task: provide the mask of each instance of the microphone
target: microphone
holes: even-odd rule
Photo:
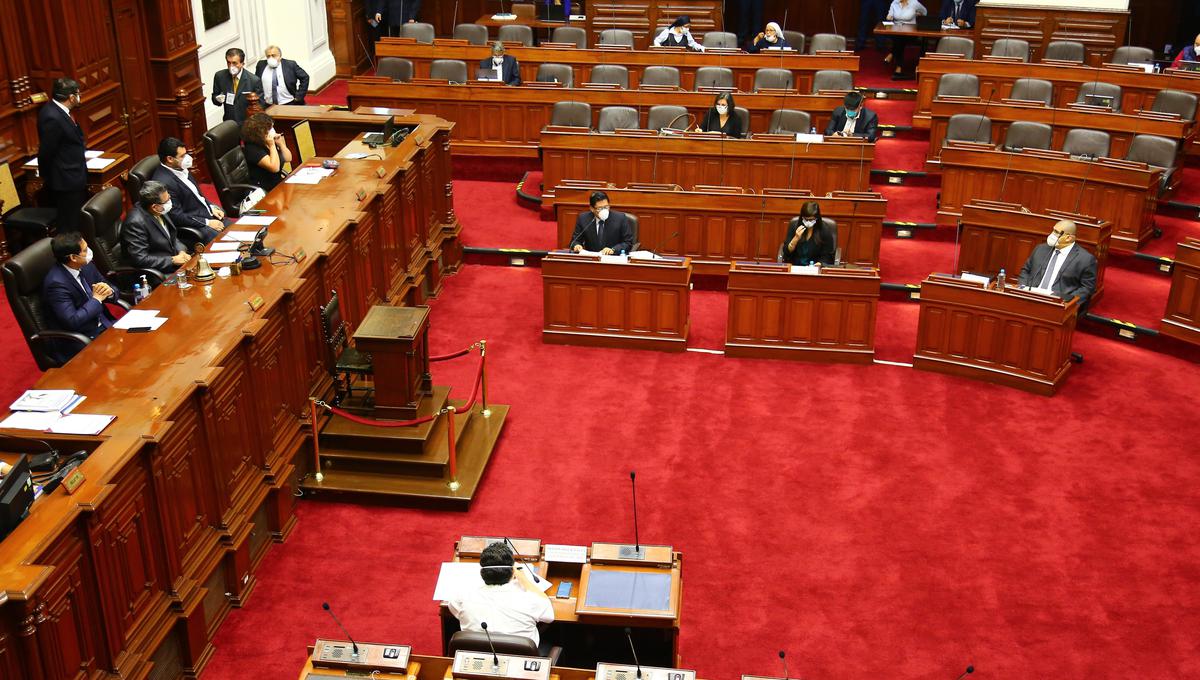
[[[1084,194],[1084,190],[1088,181],[1092,167],[1096,164],[1096,157],[1089,157],[1091,162],[1089,162],[1082,181],[1074,212],[1078,216]]]
[[[625,627],[624,633],[625,632],[634,660],[635,665],[637,669],[636,674],[636,679],[641,680],[642,676],[642,670],[636,654],[636,650],[632,639],[630,627]]]
[[[830,11],[833,29],[833,32],[836,36],[838,33],[836,22],[836,18],[834,8],[832,4],[830,6]]]
[[[527,565],[526,568],[527,572],[532,576],[534,583],[540,583],[540,579],[534,570],[528,568],[528,560],[522,557],[515,545],[508,537],[504,537],[504,541],[508,544],[513,553],[516,558]]]
[[[657,247],[654,249],[649,249],[649,252],[661,258],[662,256],[658,251],[665,243],[675,238],[679,235],[680,231],[681,230],[677,230],[667,238],[661,240]]]
[[[982,114],[976,130],[973,136],[977,140],[984,122],[988,118],[986,116],[995,93],[995,87],[989,92],[989,96]]]
[[[359,656],[359,650],[357,645],[347,630],[332,611],[328,602],[324,602],[321,607],[330,615],[352,644],[353,657],[356,661]]]
[[[781,660],[784,670],[784,680],[790,680],[786,658],[786,653],[783,649],[778,652],[779,657]]]
[[[626,559],[640,560],[645,559],[645,552],[641,547],[638,526],[636,499],[636,471],[630,471],[633,517],[633,521],[635,533],[635,546],[631,547],[627,545],[621,546],[619,550],[619,557]]]
[[[500,665],[498,657],[488,630],[488,624],[485,622],[480,622],[481,627],[486,636],[493,655],[493,667],[498,669]]]
[[[973,665],[968,665],[964,672],[955,680],[961,680],[968,675],[973,673],[974,669]]]

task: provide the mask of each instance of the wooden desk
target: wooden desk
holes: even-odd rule
[[[993,382],[1047,396],[1051,396],[1066,378],[1070,365],[1071,342],[1075,326],[1078,299],[1067,301],[1009,287],[1003,291],[989,290],[955,278],[932,275],[921,284],[919,322],[914,368]]]
[[[70,388],[88,397],[80,411],[116,415],[116,420],[98,437],[42,437],[68,450],[94,450],[81,469],[87,478],[73,496],[58,491],[35,502],[30,516],[0,544],[0,636],[21,644],[0,646],[0,666],[7,676],[36,680],[67,677],[200,675],[212,652],[211,639],[232,607],[243,605],[256,586],[256,569],[272,541],[282,541],[294,525],[294,492],[309,463],[309,394],[328,397],[330,378],[316,308],[333,288],[339,290],[345,319],[355,328],[368,304],[416,297],[410,276],[425,270],[438,247],[425,239],[427,221],[440,227],[452,218],[421,175],[436,166],[449,178],[448,123],[421,115],[404,121],[419,126],[400,146],[386,150],[383,161],[348,161],[318,185],[280,184],[257,205],[276,219],[267,243],[283,254],[308,253],[298,263],[279,257],[256,270],[185,289],[161,285],[142,306],[158,310],[169,319],[160,330],[145,334],[106,331],[61,369],[47,370],[36,386],[41,389]],[[409,224],[423,227],[412,270],[405,245]],[[256,293],[264,302],[256,312],[246,302]]]
[[[492,36],[495,36],[497,29],[504,26],[513,25],[519,25],[528,26],[533,29],[552,29],[557,27],[570,25],[566,20],[544,20],[533,17],[515,16],[515,18],[506,20],[498,20],[493,18],[493,13],[488,13],[479,17],[474,23],[491,29]]]
[[[374,673],[369,677],[381,680],[450,680],[454,658],[445,656],[412,655],[410,657],[410,672],[416,664],[417,670],[416,674]],[[309,655],[298,676],[298,680],[308,680],[314,678],[334,677],[363,678],[362,674],[339,669],[314,668],[310,649]],[[556,666],[551,669],[551,680],[557,676],[558,680],[592,680],[595,675],[595,668],[587,669]]]
[[[1188,238],[1178,244],[1173,268],[1172,283],[1160,330],[1164,335],[1195,344],[1200,344],[1200,239]]]
[[[995,278],[1003,268],[1010,285],[1015,285],[1024,264],[1037,245],[1043,243],[1057,221],[1068,218],[1077,225],[1077,243],[1097,258],[1096,286],[1090,304],[1094,304],[1103,294],[1105,273],[1112,227],[1112,223],[1087,216],[1055,211],[1040,213],[1030,212],[1018,205],[991,201],[975,200],[963,207],[958,270]]]
[[[89,193],[95,194],[110,186],[114,186],[123,190],[123,182],[131,166],[129,155],[121,153],[105,152],[100,156],[111,161],[104,167],[96,169],[88,168],[87,173],[87,189]],[[39,174],[37,165],[28,162],[20,167],[26,173],[25,200],[26,205],[38,205],[37,195],[45,184]]]
[[[605,189],[615,210],[636,214],[639,220],[639,239],[644,247],[660,254],[690,257],[694,273],[726,276],[731,261],[775,262],[790,220],[797,216],[801,201],[814,200],[819,204],[823,216],[834,219],[838,225],[838,242],[844,262],[865,266],[878,267],[883,218],[886,211],[886,199],[874,192],[859,193],[835,191],[832,196],[817,196],[801,191],[758,194],[677,190],[668,188],[647,188]],[[577,215],[589,210],[589,195],[595,189],[560,186],[554,189],[559,248],[569,246]]]
[[[1014,6],[1001,0],[997,2],[986,0],[976,10],[975,36],[978,51],[988,53],[996,39],[1008,37],[1023,39],[1030,43],[1032,60],[1040,60],[1045,45],[1053,41],[1068,40],[1082,42],[1086,48],[1086,57],[1089,63],[1097,64],[1109,60],[1117,47],[1125,43],[1130,13],[1125,10],[1066,9],[1061,2],[1022,3],[1030,6]]]
[[[857,363],[871,363],[874,358],[874,330],[880,283],[877,269],[847,269],[824,267],[815,275],[790,273],[789,265],[734,262],[730,267],[728,284],[729,302],[725,352],[727,356],[761,358],[795,359]]]
[[[544,303],[543,341],[548,343],[671,351],[684,351],[689,328],[691,263],[687,258],[610,264],[593,257],[553,251],[542,260]]]
[[[518,60],[523,81],[535,81],[538,66],[546,63],[570,65],[573,69],[576,84],[590,82],[592,69],[599,65],[623,65],[629,70],[630,88],[637,88],[647,66],[673,66],[679,69],[683,89],[694,90],[696,69],[705,66],[730,68],[734,74],[734,85],[742,92],[753,91],[755,72],[761,68],[784,68],[793,71],[796,88],[801,92],[810,92],[815,71],[831,69],[855,72],[859,71],[859,56],[851,52],[810,55],[784,51],[749,53],[709,52],[703,53],[662,48],[630,50],[562,48],[557,47],[510,47],[505,52]],[[457,41],[450,44],[420,44],[411,39],[385,38],[376,43],[376,57],[399,57],[413,61],[415,78],[429,78],[431,62],[435,59],[457,59],[467,63],[469,76],[473,76],[475,67],[484,59],[491,57],[490,46],[463,45]],[[691,17],[695,28],[696,15]]]
[[[1066,158],[1061,152],[1053,153],[1027,151],[1013,154],[989,148],[983,149],[952,143],[942,151],[942,189],[937,221],[938,225],[955,225],[962,214],[962,206],[976,199],[997,200],[1022,205],[1035,212],[1054,210],[1073,212],[1084,210],[1095,217],[1112,223],[1111,248],[1119,252],[1135,252],[1150,238],[1157,206],[1158,188],[1161,172],[1143,165],[1107,159],[1088,161]]]
[[[974,33],[970,30],[956,29],[923,29],[914,24],[898,24],[886,25],[880,21],[873,30],[875,36],[908,38],[916,38],[924,40],[936,40],[946,36],[958,36],[972,38]]]
[[[557,199],[552,189],[568,179],[598,180],[621,186],[633,183],[657,182],[675,184],[690,190],[700,185],[739,187],[756,192],[771,188],[808,190],[819,196],[836,190],[868,191],[874,145],[854,138],[826,138],[825,143],[809,144],[783,140],[747,140],[684,136],[641,136],[605,133],[580,133],[577,128],[547,128],[541,135],[544,204],[553,206]]]

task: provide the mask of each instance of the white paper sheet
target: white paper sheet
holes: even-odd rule
[[[104,151],[99,150],[86,150],[85,153],[85,159],[91,159],[101,157]]]
[[[268,226],[277,220],[278,216],[246,216],[240,218],[234,223],[235,225],[250,226]]]
[[[240,247],[241,243],[237,241],[215,241],[208,245],[205,252],[212,252],[235,251]]]
[[[157,330],[168,318],[158,316],[159,310],[130,310],[112,326],[115,328],[125,330],[136,328],[148,327],[152,330]]]
[[[253,242],[257,236],[257,231],[246,231],[230,230],[225,233],[220,240],[226,242],[230,241]]]
[[[438,579],[433,596],[434,601],[443,601],[452,599],[470,590],[484,585],[481,577],[478,563],[468,562],[446,562],[441,565]]]
[[[109,415],[85,414],[72,414],[63,417],[49,427],[49,431],[58,434],[96,435],[103,431],[116,417]]]
[[[34,157],[25,163],[25,167],[32,167],[36,168],[38,165],[38,157]]]
[[[22,396],[10,405],[10,410],[19,411],[59,412],[68,405],[74,398],[75,394],[74,390],[27,390]]]
[[[90,170],[101,170],[108,167],[109,165],[113,163],[114,159],[99,158],[93,158],[86,161],[87,168]]]
[[[32,412],[18,411],[13,413],[0,423],[0,428],[24,429],[29,430],[44,431],[64,416],[57,411],[47,412]]]
[[[543,544],[544,558],[546,562],[571,563],[585,563],[587,560],[587,547],[580,545]]]
[[[815,265],[800,266],[798,265],[792,265],[789,270],[791,274],[812,275],[820,275],[820,268]]]
[[[797,142],[806,144],[819,143],[824,143],[824,135],[817,133],[796,133],[795,137]]]
[[[219,265],[230,264],[238,260],[241,256],[240,252],[233,250],[234,251],[214,252],[206,252],[203,256],[210,265]]]

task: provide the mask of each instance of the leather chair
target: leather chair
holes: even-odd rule
[[[754,85],[754,92],[761,89],[792,90],[794,87],[794,77],[792,71],[788,69],[778,68],[760,68],[755,72]]]
[[[600,109],[597,128],[599,132],[611,132],[617,129],[636,129],[640,127],[639,115],[637,110],[631,107],[619,106],[607,106]]]
[[[1026,121],[1016,121],[1011,124],[1006,132],[1003,147],[1005,151],[1013,151],[1028,148],[1046,150],[1051,149],[1053,130],[1050,125],[1042,123]]]
[[[551,41],[555,43],[574,43],[580,49],[587,49],[587,35],[585,30],[579,27],[567,26],[560,26],[553,29]]]
[[[976,75],[965,73],[948,73],[940,76],[936,96],[979,97],[979,80]]]
[[[1,265],[5,290],[9,305],[39,369],[43,371],[63,365],[62,356],[72,356],[89,343],[90,339],[83,334],[52,329],[49,322],[49,312],[43,308],[42,284],[48,272],[56,263],[50,247],[51,238],[43,238],[20,251]]]
[[[434,59],[430,65],[430,79],[445,80],[451,83],[465,83],[468,79],[468,72],[466,63],[462,60],[444,59]]]
[[[1052,106],[1053,98],[1053,83],[1046,80],[1031,78],[1020,78],[1015,81],[1010,95],[1011,99],[1027,101],[1039,101],[1048,106]]]
[[[1047,44],[1043,56],[1043,60],[1051,60],[1064,61],[1076,63],[1083,63],[1086,56],[1086,48],[1084,44],[1076,41],[1053,41]]]
[[[723,67],[716,67],[707,66],[697,68],[695,75],[695,89],[698,90],[702,87],[711,87],[727,89],[734,89],[734,76],[731,69]]]
[[[744,138],[750,138],[751,134],[750,125],[750,116],[749,111],[747,108],[739,106],[735,106],[734,110],[734,114],[739,119]]]
[[[686,107],[674,105],[656,105],[649,108],[647,128],[653,130],[661,130],[665,128],[684,130],[688,129],[688,111]]]
[[[736,33],[717,31],[706,32],[701,41],[701,45],[707,48],[730,48],[734,49],[738,48],[738,41]]]
[[[837,233],[838,229],[836,221],[827,217],[821,217],[823,230],[832,237],[834,245],[835,259],[835,264],[840,264],[840,256],[837,238]],[[791,233],[798,223],[800,218],[798,215],[789,220],[788,229],[784,234],[783,238],[786,239],[788,233]],[[781,242],[777,253],[776,262],[784,262],[784,250],[786,243]]]
[[[229,216],[235,218],[240,216],[239,207],[241,203],[256,187],[249,183],[248,168],[240,142],[240,126],[234,121],[224,121],[205,132],[203,139],[206,162],[224,212]]]
[[[132,166],[125,180],[126,189],[134,202],[136,202],[141,188],[144,183],[151,180],[154,172],[160,164],[160,160],[157,154],[144,157]]]
[[[853,89],[853,73],[843,70],[820,70],[814,73],[813,80],[812,93],[817,93],[823,91],[848,91]]]
[[[1152,63],[1155,57],[1155,53],[1152,49],[1144,47],[1126,45],[1117,48],[1112,57],[1110,63],[1126,65],[1133,63]]]
[[[828,33],[817,33],[812,36],[808,46],[808,53],[812,54],[821,51],[846,51],[846,40],[845,36]]]
[[[318,308],[324,342],[328,353],[327,359],[335,390],[335,404],[341,403],[344,398],[353,396],[355,378],[373,376],[373,360],[370,354],[357,350],[350,342],[349,328],[341,315],[338,295],[336,290],[332,290],[328,301]],[[371,388],[363,388],[363,392],[371,392]]]
[[[508,655],[542,657],[548,658],[551,666],[556,666],[562,653],[562,648],[558,646],[548,646],[544,652],[527,637],[501,633],[464,631],[460,630],[452,635],[448,644],[448,655],[452,657],[460,650],[491,653],[494,649],[495,653]]]
[[[472,23],[464,23],[455,26],[452,35],[453,39],[466,39],[470,45],[486,45],[488,42],[488,30],[486,26]]]
[[[536,5],[533,3],[512,3],[511,8],[512,12],[515,16],[530,19],[536,18]]]
[[[768,127],[768,133],[779,134],[808,133],[812,127],[810,114],[802,111],[787,109],[779,109],[772,112]]]
[[[419,43],[428,44],[432,44],[435,37],[435,29],[433,25],[428,23],[408,23],[402,25],[399,36],[403,38],[413,38]]]
[[[556,82],[561,83],[568,88],[574,87],[574,83],[573,70],[571,66],[563,64],[544,63],[539,65],[535,77],[535,81],[540,82]]]
[[[532,28],[525,25],[514,24],[510,25],[501,26],[498,31],[498,39],[502,42],[518,42],[527,47],[533,46],[534,38]]]
[[[629,75],[627,67],[623,65],[603,64],[592,67],[591,78],[590,82],[595,83],[616,84],[622,89],[628,89],[629,85]]]
[[[601,31],[599,38],[598,44],[602,46],[621,46],[634,47],[633,33],[629,30],[623,29],[606,29]]]
[[[645,85],[668,86],[679,87],[681,82],[678,68],[671,66],[647,66],[643,72],[640,82],[640,84]]]
[[[554,103],[550,125],[591,128],[592,120],[592,109],[589,103],[575,101],[561,101]]]
[[[934,52],[945,54],[959,54],[963,56],[967,59],[973,59],[975,44],[972,39],[958,36],[944,36],[939,39]]]
[[[1111,98],[1112,103],[1110,108],[1115,112],[1120,112],[1122,101],[1122,89],[1119,85],[1103,82],[1091,81],[1093,82],[1084,83],[1080,88],[1076,102],[1081,103],[1089,103],[1089,95]]]
[[[1109,133],[1104,131],[1087,129],[1072,129],[1067,132],[1062,150],[1073,156],[1081,156],[1086,155],[1098,158],[1107,156],[1109,154],[1111,138]]]
[[[0,218],[4,228],[4,235],[10,253],[16,252],[39,239],[49,235],[55,224],[57,213],[56,208],[40,207],[22,207],[17,189],[8,163],[0,163],[0,209],[3,213]]]
[[[379,59],[375,75],[381,77],[386,77],[390,78],[394,81],[407,82],[412,79],[414,71],[412,62],[410,60],[396,57],[383,57]]]
[[[945,137],[943,141],[943,146],[950,141],[963,141],[983,143],[991,143],[992,122],[990,118],[977,114],[955,114],[950,117]]]
[[[995,41],[990,52],[992,56],[1012,57],[1016,57],[1027,63],[1030,58],[1030,44],[1026,40],[1007,38],[1003,38]]]
[[[1125,160],[1145,163],[1149,166],[1163,170],[1160,186],[1160,193],[1165,192],[1176,184],[1178,155],[1178,146],[1176,140],[1153,135],[1141,134],[1135,136],[1126,155]]]
[[[783,30],[784,36],[789,46],[790,47],[797,52],[804,54],[806,42],[806,36],[803,32],[787,30]]]
[[[144,275],[151,287],[157,287],[167,275],[157,270],[132,266],[124,254],[124,247],[120,237],[122,212],[124,208],[121,191],[114,187],[108,187],[89,199],[83,206],[80,222],[81,233],[93,252],[93,261],[99,271],[119,288],[123,299],[133,302],[133,287]],[[190,247],[200,240],[200,234],[193,228],[180,226],[180,237]],[[191,243],[183,237],[185,229]]]
[[[1179,115],[1184,120],[1194,120],[1197,108],[1198,95],[1189,92],[1170,89],[1158,91],[1151,107],[1151,111],[1162,113],[1171,113]]]

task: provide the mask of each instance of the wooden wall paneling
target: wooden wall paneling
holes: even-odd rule
[[[36,146],[36,136],[31,117],[25,113],[31,109],[32,84],[28,74],[25,43],[31,37],[22,30],[25,25],[19,20],[17,5],[11,2],[2,2],[0,6],[0,162],[15,163],[27,156]]]
[[[330,48],[334,56],[336,67],[336,76],[342,78],[354,76],[370,68],[370,55],[365,48],[372,45],[374,38],[366,21],[365,8],[365,0],[326,0]]]
[[[149,62],[156,101],[159,134],[154,141],[168,135],[175,136],[183,141],[194,158],[193,172],[207,180],[207,165],[204,160],[202,138],[206,128],[204,82],[199,70],[198,47],[195,34],[195,24],[190,0],[162,0],[144,3],[143,8],[146,25],[154,29],[148,31],[149,49]]]
[[[1068,40],[1083,43],[1087,49],[1087,63],[1095,67],[1110,60],[1115,49],[1125,43],[1130,13],[1123,11],[1100,11],[1066,10],[1048,7],[981,7],[977,8],[975,37],[982,54],[988,53],[997,39],[1008,37],[1026,40],[1030,43],[1032,61],[1040,60],[1046,44],[1053,41]]]
[[[77,525],[73,530],[62,533],[35,562],[55,567],[49,578],[38,590],[36,615],[27,620],[26,630],[21,633],[35,639],[44,678],[86,677],[111,667],[106,655],[104,623],[100,615],[100,604],[96,599],[96,585],[93,581],[93,568],[85,541]]]

